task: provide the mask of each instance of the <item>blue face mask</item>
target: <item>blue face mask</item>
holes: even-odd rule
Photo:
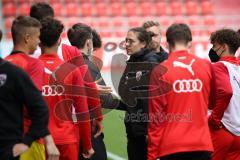
[[[209,57],[212,63],[213,62],[218,62],[220,60],[220,56],[216,53],[217,52],[212,49],[214,48],[211,48],[208,55],[209,55]]]

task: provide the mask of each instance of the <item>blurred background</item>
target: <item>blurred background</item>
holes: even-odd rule
[[[167,28],[174,22],[180,22],[188,24],[192,30],[193,38],[193,42],[192,53],[202,58],[208,58],[208,52],[211,47],[209,40],[211,32],[221,28],[225,28],[240,29],[240,16],[239,12],[240,6],[240,0],[0,0],[0,27],[4,34],[2,43],[0,45],[0,56],[4,57],[10,53],[12,49],[11,30],[11,24],[14,18],[19,15],[29,15],[30,6],[34,3],[39,2],[47,2],[54,8],[56,18],[62,21],[65,26],[65,31],[62,35],[62,38],[65,43],[68,43],[66,35],[67,29],[74,24],[80,22],[88,24],[99,32],[103,41],[103,48],[94,54],[103,61],[102,73],[108,85],[112,86],[112,83],[110,71],[112,66],[112,55],[120,53],[125,53],[123,43],[127,32],[131,27],[141,26],[144,21],[151,20],[157,21],[160,23],[162,31],[162,46],[165,47],[166,43],[165,33]],[[126,148],[126,139],[125,130],[123,122],[124,113],[119,111],[106,111],[104,123],[105,127],[105,140],[107,147],[109,159],[118,160],[127,159]]]

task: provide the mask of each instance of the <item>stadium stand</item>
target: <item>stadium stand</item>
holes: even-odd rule
[[[215,29],[217,25],[221,26],[224,24],[218,23],[219,19],[214,16],[214,9],[213,0],[147,0],[149,1],[141,0],[42,0],[51,4],[55,11],[55,15],[63,20],[66,28],[77,22],[84,22],[97,29],[97,30],[101,30],[103,36],[110,37],[125,35],[121,33],[126,31],[131,27],[139,26],[145,19],[154,19],[159,21],[162,27],[163,33],[169,25],[174,22],[184,22],[190,25],[193,30],[194,36],[206,36],[205,32],[209,32],[209,27]],[[28,15],[31,4],[32,4],[41,0],[2,0],[2,9],[5,31],[6,37],[10,37],[8,31],[10,30],[12,19],[18,15]],[[236,24],[240,18],[236,17],[234,23],[232,19],[226,18],[224,19],[224,23]]]

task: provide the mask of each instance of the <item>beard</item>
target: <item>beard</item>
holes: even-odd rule
[[[151,42],[150,44],[150,48],[154,50],[158,50],[160,46],[157,42]]]

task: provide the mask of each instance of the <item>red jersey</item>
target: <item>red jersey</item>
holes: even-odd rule
[[[212,80],[212,73],[211,64],[207,61],[190,54],[186,51],[177,51],[169,54],[169,58],[161,64],[156,67],[152,72],[150,80],[149,116],[150,120],[148,131],[148,137],[149,141],[148,148],[148,159],[151,160],[160,157],[180,152],[205,151],[213,151],[212,143],[208,126],[207,116],[207,112],[210,96]],[[166,68],[166,73],[163,73],[162,67]],[[170,91],[165,88],[170,87]],[[164,84],[165,82],[169,85]]]
[[[94,83],[92,78],[88,70],[88,68],[87,66],[83,67],[83,65],[85,65],[83,57],[79,50],[76,47],[67,45],[65,44],[60,44],[62,45],[58,47],[58,49],[57,53],[59,58],[65,62],[68,62],[73,64],[74,65],[79,67],[81,73],[84,78],[84,83],[87,89],[88,101],[89,110],[90,110],[93,116],[93,118],[97,119],[101,121],[103,118],[101,109],[101,105],[97,89],[96,84]],[[40,49],[38,48],[37,52],[36,50],[33,56],[35,57],[39,57],[40,53]]]
[[[31,78],[38,90],[41,91],[43,82],[43,75],[44,71],[43,68],[43,64],[40,60],[31,57],[22,52],[13,52],[13,53],[6,57],[5,59],[10,62],[14,64],[24,70]],[[31,121],[32,120],[28,119],[28,114],[26,110],[24,108],[24,116],[25,114],[24,123],[24,133],[26,133],[30,127]]]
[[[87,65],[85,65],[83,57],[79,50],[76,47],[67,45],[63,43],[61,47],[59,47],[58,54],[59,58],[65,61],[73,64],[79,67],[81,73],[84,73],[84,83],[87,89],[86,92],[88,100],[88,103],[89,109],[93,115],[94,118],[100,120],[104,119],[103,118],[101,108],[100,98],[99,97],[97,88],[95,83],[88,69]]]
[[[210,107],[212,110],[209,120],[210,127],[216,128],[220,128],[223,124],[231,133],[239,135],[239,113],[240,113],[238,108],[239,106],[239,93],[235,88],[239,89],[240,85],[239,73],[240,59],[232,56],[225,56],[227,57],[222,57],[219,62],[213,64],[213,69],[214,69],[216,85],[215,84],[216,90],[216,96],[215,105]],[[237,109],[235,110],[231,110],[232,105],[233,106]],[[234,70],[236,70],[236,74],[233,73]]]
[[[91,147],[91,132],[88,109],[87,99],[83,92],[82,94],[83,96],[74,93],[77,87],[84,87],[83,80],[81,74],[78,69],[73,70],[75,68],[72,64],[66,63],[59,58],[57,54],[42,54],[39,58],[44,64],[44,71],[45,69],[44,78],[44,84],[42,90],[43,96],[44,96],[49,108],[49,112],[50,116],[49,121],[49,128],[52,135],[56,144],[67,144],[79,142],[79,137],[83,143],[84,149],[89,150]],[[72,109],[75,109],[77,113],[85,113],[80,116],[86,116],[79,118],[83,118],[78,123],[74,123],[72,119]]]
[[[30,76],[34,83],[36,87],[37,87],[40,91],[42,87],[43,71],[43,65],[41,61],[35,58],[33,58],[29,56],[24,53],[20,52],[14,52],[14,53],[6,57],[5,59],[10,62],[21,68],[26,72],[27,72],[29,76]]]

